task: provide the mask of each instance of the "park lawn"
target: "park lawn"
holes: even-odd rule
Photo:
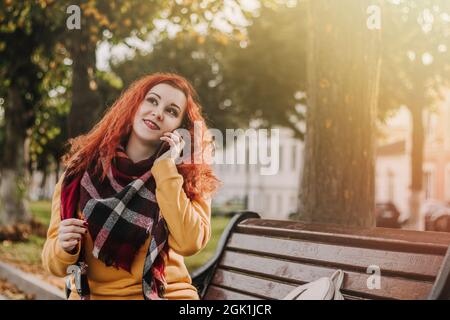
[[[35,201],[31,202],[30,206],[30,210],[31,210],[33,215],[38,221],[47,226],[48,226],[50,222],[51,212],[51,201],[47,201],[43,200],[44,201]]]
[[[34,235],[30,235],[28,242],[16,242],[4,241],[0,245],[0,260],[8,262],[14,262],[21,263],[32,266],[34,265],[36,266],[41,264],[41,259],[40,255],[45,239]]]
[[[8,241],[3,241],[0,245],[0,261],[3,261],[15,264],[25,271],[40,273],[45,273],[41,265],[41,253],[42,247],[46,239],[44,238],[32,235],[27,242],[20,242],[16,243]],[[212,221],[212,233],[211,238],[206,247],[196,255],[184,258],[187,267],[190,272],[204,264],[207,260],[213,256],[218,242],[223,231],[229,221],[228,217],[213,216]],[[48,226],[50,219],[51,205],[51,201],[37,201],[30,204],[31,211],[38,221]]]

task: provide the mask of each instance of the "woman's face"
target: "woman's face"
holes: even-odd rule
[[[186,109],[187,99],[182,91],[168,84],[162,83],[151,88],[147,93],[136,113],[134,118],[132,131],[141,141],[146,142],[157,143],[161,142],[160,137],[166,132],[171,132],[181,126]]]

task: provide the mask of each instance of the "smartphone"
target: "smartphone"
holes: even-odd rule
[[[170,149],[170,146],[168,142],[164,141],[162,141],[159,146],[157,151],[155,159],[156,158],[163,154]]]
[[[157,152],[157,156],[155,157],[158,157],[170,149],[170,146],[168,142],[164,141],[163,140],[160,144],[159,148]],[[181,158],[183,155],[183,151],[181,151],[180,156]],[[175,129],[174,131],[176,131]]]

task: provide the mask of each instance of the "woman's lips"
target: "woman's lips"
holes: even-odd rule
[[[145,122],[146,126],[152,130],[160,130],[160,127],[156,124],[150,120],[148,120],[144,119],[144,124]]]

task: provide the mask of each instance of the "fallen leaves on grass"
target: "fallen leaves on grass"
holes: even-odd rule
[[[31,235],[35,235],[41,237],[46,237],[47,227],[45,225],[33,218],[29,223],[19,223],[12,225],[0,226],[0,241],[11,241],[15,242],[20,241],[24,241],[28,240]]]
[[[34,294],[29,294],[25,293],[19,289],[13,284],[5,280],[0,278],[0,294],[1,294],[9,299],[14,300],[34,300],[35,298]]]

